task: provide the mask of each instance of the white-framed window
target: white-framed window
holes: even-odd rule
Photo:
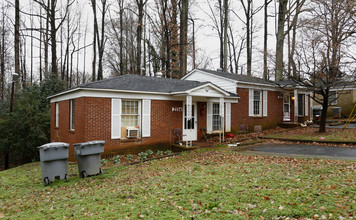
[[[262,106],[261,102],[262,98],[261,91],[255,90],[253,92],[253,114],[256,115],[261,115]]]
[[[112,99],[111,114],[111,139],[118,139],[130,137],[151,137],[151,100],[149,99],[138,100],[116,99]]]
[[[304,115],[305,111],[304,113],[305,105],[305,94],[298,94],[298,101],[297,99],[298,105],[298,116],[304,116],[305,114]]]
[[[70,101],[70,130],[74,130],[75,128],[75,101],[76,100],[72,99]]]
[[[55,127],[58,128],[59,126],[59,104],[57,101],[55,104]]]
[[[329,99],[328,97],[329,101],[329,104],[332,105],[337,105],[337,91],[329,91]]]
[[[212,130],[215,131],[219,131],[220,129],[220,122],[221,124],[220,117],[220,112],[219,105],[220,107],[219,103],[213,103],[212,120]]]
[[[249,111],[249,116],[252,117],[267,117],[268,115],[268,91],[266,90],[261,90],[249,89],[249,107],[248,105]]]
[[[122,127],[138,127],[139,125],[139,115],[140,117],[139,110],[139,101],[135,100],[122,100],[122,110],[121,119]]]

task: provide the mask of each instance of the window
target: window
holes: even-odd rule
[[[75,126],[74,127],[75,123],[75,101],[76,100],[72,99],[70,101],[70,130],[74,130]]]
[[[253,95],[253,114],[256,115],[261,115],[261,106],[262,108],[261,101],[261,91],[258,91],[254,90]]]
[[[187,120],[187,105],[185,105],[184,118],[184,129],[194,129],[195,113],[194,115],[195,111],[195,106],[194,104],[190,107],[192,107],[191,119],[189,120]]]
[[[213,117],[212,123],[212,127],[213,131],[219,131],[220,129],[220,115],[219,104],[215,103],[213,103],[213,113],[212,117]]]
[[[58,128],[59,126],[59,105],[57,101],[55,104],[55,127]]]
[[[329,104],[332,105],[337,105],[337,92],[335,91],[330,91],[329,94]]]
[[[133,101],[123,100],[122,103],[122,116],[121,114],[122,127],[135,127],[139,126],[139,106],[138,101]]]
[[[298,94],[298,116],[304,116],[304,109],[305,99],[305,95],[303,94]]]

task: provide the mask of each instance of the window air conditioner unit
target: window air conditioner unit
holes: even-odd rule
[[[139,131],[139,129],[137,128],[128,128],[127,131],[127,138],[134,138],[138,137]]]

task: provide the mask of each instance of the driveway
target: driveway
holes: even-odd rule
[[[337,159],[348,160],[352,160],[356,161],[356,148],[337,147],[325,146],[312,145],[294,144],[262,144],[260,145],[244,148],[237,151],[244,153],[264,155],[281,156],[301,157],[314,158]]]

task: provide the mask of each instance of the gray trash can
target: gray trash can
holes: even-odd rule
[[[332,107],[332,111],[334,119],[335,118],[341,118],[342,108],[343,107]]]
[[[68,150],[69,144],[61,142],[56,142],[52,143],[46,144],[39,147],[41,164],[42,175],[42,179],[45,186],[49,185],[52,182],[56,179],[60,180],[64,179],[68,182],[68,162],[69,152]]]
[[[82,143],[78,143],[73,145],[75,154],[78,164],[78,169],[80,177],[83,178],[93,175],[102,174],[101,165],[101,158],[100,154],[104,152],[104,147],[105,141],[89,141],[91,142]]]

